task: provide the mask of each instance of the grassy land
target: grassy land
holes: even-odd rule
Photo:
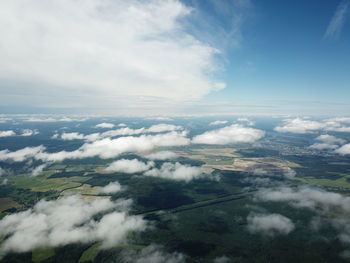
[[[93,245],[86,250],[84,251],[79,260],[79,263],[85,262],[94,261],[94,260],[98,254],[100,250],[101,243],[97,243]]]
[[[294,178],[297,180],[308,183],[323,187],[337,188],[340,189],[350,189],[350,184],[347,180],[347,177],[350,177],[350,175],[346,175],[336,180],[335,180],[320,178],[311,177],[307,177],[299,178],[301,177]]]
[[[77,177],[79,176],[64,178],[65,177],[59,178],[47,178],[55,172],[54,170],[46,171],[45,172],[38,176],[32,176],[28,174],[22,174],[14,176],[8,177],[9,183],[15,187],[20,188],[29,189],[36,192],[46,192],[52,190],[57,191],[61,191],[65,189],[70,188],[78,187],[84,182],[92,178],[87,176],[81,177]]]
[[[98,195],[100,192],[101,187],[94,187],[90,185],[86,184],[84,184],[76,188],[66,190],[61,193],[64,194],[72,194],[89,195]]]
[[[3,198],[0,198],[0,212],[2,212],[8,209],[13,208],[18,208],[21,206],[18,203],[11,198],[7,197]]]
[[[32,251],[32,261],[38,263],[43,261],[55,255],[55,253],[54,248],[46,248],[44,249],[39,249]]]

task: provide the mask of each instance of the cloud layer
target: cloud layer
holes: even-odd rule
[[[131,216],[127,214],[130,204],[130,200],[120,200],[113,202],[108,199],[98,199],[90,203],[85,202],[78,196],[71,196],[53,201],[40,201],[31,209],[4,217],[0,222],[0,233],[7,237],[2,243],[0,249],[1,253],[6,253],[11,251],[18,252],[23,252],[30,251],[36,248],[65,245],[73,243],[86,243],[98,241],[102,241],[102,246],[106,248],[114,246],[124,240],[129,231],[137,231],[145,229],[146,225],[145,221],[139,216]],[[92,218],[99,213],[105,213],[99,220]]]
[[[252,233],[261,233],[268,236],[273,236],[281,234],[285,235],[291,232],[295,227],[292,221],[288,218],[282,215],[278,214],[257,214],[251,213],[247,218],[248,226],[248,230]]]
[[[116,139],[107,138],[90,143],[86,143],[76,150],[72,151],[63,151],[51,153],[45,151],[45,146],[28,147],[15,151],[4,150],[0,151],[0,161],[8,161],[21,162],[32,158],[38,160],[45,162],[59,162],[68,159],[80,159],[92,157],[99,157],[103,159],[114,158],[125,152],[143,152],[151,150],[158,146],[181,146],[189,144],[190,140],[186,137],[187,133],[185,132],[169,132],[169,133],[150,135],[142,135],[138,137],[129,136],[116,138]]]
[[[105,186],[100,190],[101,193],[106,194],[113,194],[121,191],[122,189],[122,187],[119,182],[115,181],[116,182],[111,182]]]
[[[165,163],[159,168],[161,169],[155,168],[154,168],[144,173],[145,176],[151,176],[164,178],[174,180],[183,180],[187,182],[196,178],[198,178],[202,175],[203,175],[201,171],[196,167],[189,166],[187,165],[183,165],[177,162],[175,163]]]
[[[229,126],[223,128],[205,132],[205,133],[196,136],[192,139],[192,143],[199,144],[217,144],[221,145],[235,143],[250,143],[254,142],[259,139],[260,139],[265,135],[264,131],[257,129],[252,128],[248,128],[238,124],[233,125]]]
[[[74,107],[83,105],[116,106],[117,102],[122,103],[128,98],[129,103],[133,97],[141,98],[145,97],[178,100],[196,99],[214,90],[224,88],[226,84],[214,82],[209,76],[216,67],[214,57],[218,50],[202,42],[188,33],[182,21],[191,15],[191,9],[177,0],[160,1],[156,0],[147,1],[133,0],[129,1],[113,0],[91,0],[85,1],[53,0],[46,3],[36,2],[29,5],[23,0],[17,1],[0,1],[0,32],[2,36],[2,47],[0,51],[0,77],[21,91],[19,94],[34,94],[30,96],[20,96],[18,103],[23,103],[49,107],[52,102],[55,106],[70,105]],[[42,86],[40,96],[36,97],[37,89]],[[80,99],[78,106],[75,99],[78,95]],[[45,94],[50,101],[41,99]],[[1,102],[6,104],[6,95]]]
[[[350,126],[346,126],[349,122],[349,118],[341,117],[337,118],[326,119],[319,121],[312,120],[299,118],[289,119],[285,119],[281,125],[275,127],[275,131],[286,133],[295,133],[300,134],[313,133],[319,131],[347,132],[350,132]]]
[[[116,161],[112,163],[105,169],[106,171],[117,172],[130,173],[128,174],[143,172],[148,170],[155,165],[153,164],[155,163],[151,162],[145,163],[136,159],[128,160],[130,159],[122,159]]]
[[[141,127],[143,128],[134,129],[127,127],[125,127],[100,133],[94,133],[86,135],[76,132],[58,134],[54,134],[52,138],[59,138],[63,140],[80,140],[93,141],[100,140],[104,138],[132,135],[137,135],[147,133],[159,133],[171,131],[176,131],[183,130],[183,127],[181,126],[166,124],[157,124],[152,126],[148,128]],[[102,123],[105,128],[107,123]]]

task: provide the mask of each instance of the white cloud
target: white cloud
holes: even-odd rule
[[[238,117],[237,122],[241,122],[245,123],[250,126],[253,126],[255,123],[247,118],[239,118]]]
[[[184,127],[180,126],[165,124],[158,124],[152,126],[148,128],[144,128],[144,127],[136,129],[132,129],[127,127],[121,128],[100,133],[94,133],[86,135],[75,132],[69,133],[64,133],[60,135],[59,134],[55,134],[52,138],[59,138],[59,137],[64,140],[71,140],[78,139],[90,141],[94,141],[99,140],[104,138],[120,136],[132,135],[136,135],[146,133],[158,133],[170,131],[176,131],[184,129],[182,128]]]
[[[189,165],[183,165],[177,162],[175,164],[173,163],[163,163],[160,169],[156,168],[154,168],[150,170],[145,172],[144,175],[149,176],[159,177],[168,179],[177,180],[183,180],[187,182],[188,182],[193,179],[195,179],[201,177],[202,173],[197,167],[187,166]]]
[[[275,130],[279,132],[288,133],[286,132],[293,133],[297,133],[301,134],[308,133],[319,130],[325,128],[325,124],[315,121],[307,120],[299,118],[294,118],[296,119],[288,119],[284,120],[283,126],[279,126],[275,127]]]
[[[151,162],[145,163],[136,159],[129,160],[127,159],[122,159],[116,161],[112,163],[105,169],[107,171],[116,172],[131,173],[129,174],[141,172],[148,170],[155,165],[153,164],[155,163]]]
[[[156,116],[154,117],[148,117],[145,119],[150,120],[165,121],[173,121],[173,119],[169,117],[160,116]]]
[[[311,144],[310,148],[318,150],[333,150],[339,147],[338,145],[326,143],[316,143],[312,145]]]
[[[75,118],[63,117],[59,118],[47,117],[32,117],[22,120],[25,122],[79,122],[84,121],[87,119],[85,118]]]
[[[333,227],[337,229],[339,239],[346,244],[350,244],[350,222],[349,218],[350,212],[350,197],[316,188],[302,187],[297,188],[283,187],[278,188],[261,190],[257,193],[256,200],[262,201],[279,202],[284,202],[296,208],[307,208],[319,214],[318,216],[310,222],[311,227],[316,231],[319,227],[320,223],[330,223]],[[335,214],[334,211],[338,211]]]
[[[46,162],[59,162],[68,159],[80,159],[92,157],[99,157],[104,159],[116,157],[125,152],[142,152],[149,151],[157,147],[183,146],[189,144],[190,140],[186,137],[187,133],[184,131],[180,132],[171,132],[163,134],[149,135],[142,135],[138,137],[134,137],[130,136],[113,139],[108,138],[92,142],[93,143],[86,143],[76,150],[72,151],[63,151],[51,153],[45,152],[45,147],[41,145],[36,147],[28,147],[12,152],[7,149],[0,151],[0,160],[5,161],[9,161],[20,162],[29,159],[34,159]]]
[[[257,200],[277,202],[287,202],[291,205],[295,207],[302,207],[312,209],[319,207],[321,207],[326,210],[332,207],[341,207],[345,211],[350,212],[350,197],[345,197],[340,194],[326,191],[321,189],[305,187],[295,188],[295,189],[288,187],[278,187],[280,188],[268,189],[262,189],[258,192],[256,196]]]
[[[346,144],[335,150],[335,152],[339,154],[344,155],[350,154],[350,143],[348,144]]]
[[[216,121],[214,121],[208,124],[212,126],[219,125],[223,125],[229,122],[225,120],[222,121],[218,120]]]
[[[4,178],[1,183],[1,185],[7,185],[8,181],[8,179],[6,178]]]
[[[8,150],[1,150],[0,153],[0,161],[8,161],[8,160],[16,162],[20,162],[33,158],[43,151],[46,148],[43,146],[38,146],[36,147],[26,147],[22,149],[15,151],[11,152]]]
[[[118,200],[113,202],[108,199],[98,199],[91,202],[85,202],[78,196],[70,196],[52,201],[41,200],[31,209],[4,217],[0,222],[0,234],[7,237],[2,243],[0,249],[1,253],[16,252],[25,252],[42,247],[52,247],[76,243],[87,243],[101,241],[104,248],[108,248],[118,244],[125,239],[128,232],[132,231],[145,230],[146,224],[141,217],[128,215],[127,212],[131,204],[130,200]],[[92,218],[99,213],[105,213],[99,220]]]
[[[273,236],[281,234],[281,235],[285,235],[293,231],[295,227],[292,221],[288,218],[282,215],[278,214],[260,214],[250,213],[247,218],[248,226],[248,230],[252,233],[261,233],[268,236]]]
[[[223,88],[224,84],[212,80],[209,73],[217,69],[214,56],[219,51],[189,34],[182,20],[191,15],[191,9],[177,0],[160,1],[156,0],[145,1],[135,0],[128,1],[116,0],[91,0],[87,1],[53,0],[45,3],[35,2],[28,6],[25,0],[0,2],[0,32],[2,36],[2,47],[0,51],[0,77],[5,78],[14,85],[19,82],[30,83],[19,87],[27,93],[43,86],[40,95],[51,100],[40,100],[35,95],[22,97],[17,103],[37,103],[41,106],[50,106],[53,102],[58,108],[68,104],[76,107],[81,105],[98,106],[112,105],[118,108],[118,104],[135,97],[145,97],[175,100],[189,100],[196,99],[218,88]],[[81,100],[76,103],[76,96]],[[3,97],[3,103],[8,97]]]
[[[111,182],[105,186],[100,190],[101,193],[108,194],[113,194],[121,191],[122,189],[122,187],[119,182],[115,181],[116,182]]]
[[[339,147],[339,144],[344,144],[345,142],[345,140],[336,137],[331,135],[325,134],[326,135],[321,135],[314,139],[322,142],[320,143],[316,143],[310,146],[310,148],[316,149],[319,150],[333,150]]]
[[[15,132],[11,130],[6,130],[8,131],[0,131],[0,137],[5,137],[14,136],[17,134]]]
[[[36,167],[32,170],[31,175],[36,176],[40,174],[41,172],[42,174],[43,169],[47,167],[49,165],[46,163],[44,164],[42,164]]]
[[[94,127],[97,128],[113,128],[115,125],[112,123],[101,123],[99,124],[98,124]]]
[[[164,160],[175,159],[179,157],[176,153],[169,151],[158,151],[145,156],[145,158],[147,158],[153,160]]]
[[[348,123],[350,124],[350,117],[337,117],[333,118],[327,119],[327,121],[332,122]]]
[[[249,128],[243,126],[238,124],[233,125],[229,126],[223,128],[205,132],[205,133],[196,136],[192,139],[192,143],[199,144],[219,144],[221,145],[235,143],[251,143],[263,137],[265,133],[259,129]]]
[[[139,251],[135,250],[129,251],[122,253],[122,262],[131,263],[180,263],[185,262],[185,257],[183,254],[179,253],[168,253],[163,250],[162,247],[155,245],[151,245]]]
[[[345,140],[336,137],[331,135],[325,134],[326,135],[321,135],[316,138],[316,140],[322,141],[322,142],[330,144],[341,144],[345,143]]]
[[[346,123],[347,118],[337,118],[327,119],[319,121],[315,121],[306,119],[298,118],[293,119],[285,119],[282,125],[275,127],[275,130],[279,132],[304,134],[318,131],[322,131],[345,132],[350,132],[350,126],[344,126],[344,123]]]
[[[39,134],[39,131],[37,130],[27,129],[25,129],[21,132],[23,133],[19,136],[33,136]]]
[[[128,126],[124,123],[121,123],[116,126],[120,127],[124,127]]]
[[[147,129],[146,132],[150,132],[157,133],[161,132],[170,131],[182,130],[183,128],[182,126],[178,126],[169,124],[156,124],[158,125],[154,125]]]
[[[347,1],[341,1],[336,10],[330,22],[324,35],[324,38],[329,39],[336,39],[339,35],[340,34],[346,18],[347,10],[348,12],[349,2]]]
[[[4,123],[8,121],[13,120],[11,118],[1,117],[0,118],[0,123]]]
[[[231,259],[226,256],[220,256],[222,257],[218,257],[214,258],[213,263],[230,263],[232,262]]]
[[[79,132],[65,133],[65,132],[61,134],[61,139],[64,140],[74,140],[78,139],[80,140],[85,138],[85,135],[83,134],[77,133]]]

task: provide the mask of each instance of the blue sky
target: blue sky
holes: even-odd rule
[[[349,50],[350,44],[350,21],[345,20],[343,26],[338,35],[331,37],[325,37],[326,31],[341,1],[268,1],[254,1],[249,18],[242,30],[242,41],[239,47],[226,50],[225,55],[228,61],[224,75],[229,88],[207,96],[207,100],[223,99],[230,97],[240,101],[262,104],[285,102],[324,104],[349,104],[350,92],[350,54]],[[349,16],[348,10],[345,17]]]
[[[0,110],[5,113],[51,113],[55,112],[92,113],[119,115],[196,114],[328,114],[343,115],[350,111],[349,99],[350,95],[350,1],[312,0],[308,1],[298,0],[289,1],[267,0],[262,1],[246,0],[203,0],[133,1],[113,0],[39,1],[29,7],[24,0],[0,2],[0,30],[2,46],[0,68]]]

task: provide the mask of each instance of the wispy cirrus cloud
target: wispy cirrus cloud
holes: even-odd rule
[[[337,39],[339,36],[341,32],[345,22],[347,13],[349,8],[349,1],[342,1],[337,7],[337,8],[328,26],[324,35],[324,39]]]

